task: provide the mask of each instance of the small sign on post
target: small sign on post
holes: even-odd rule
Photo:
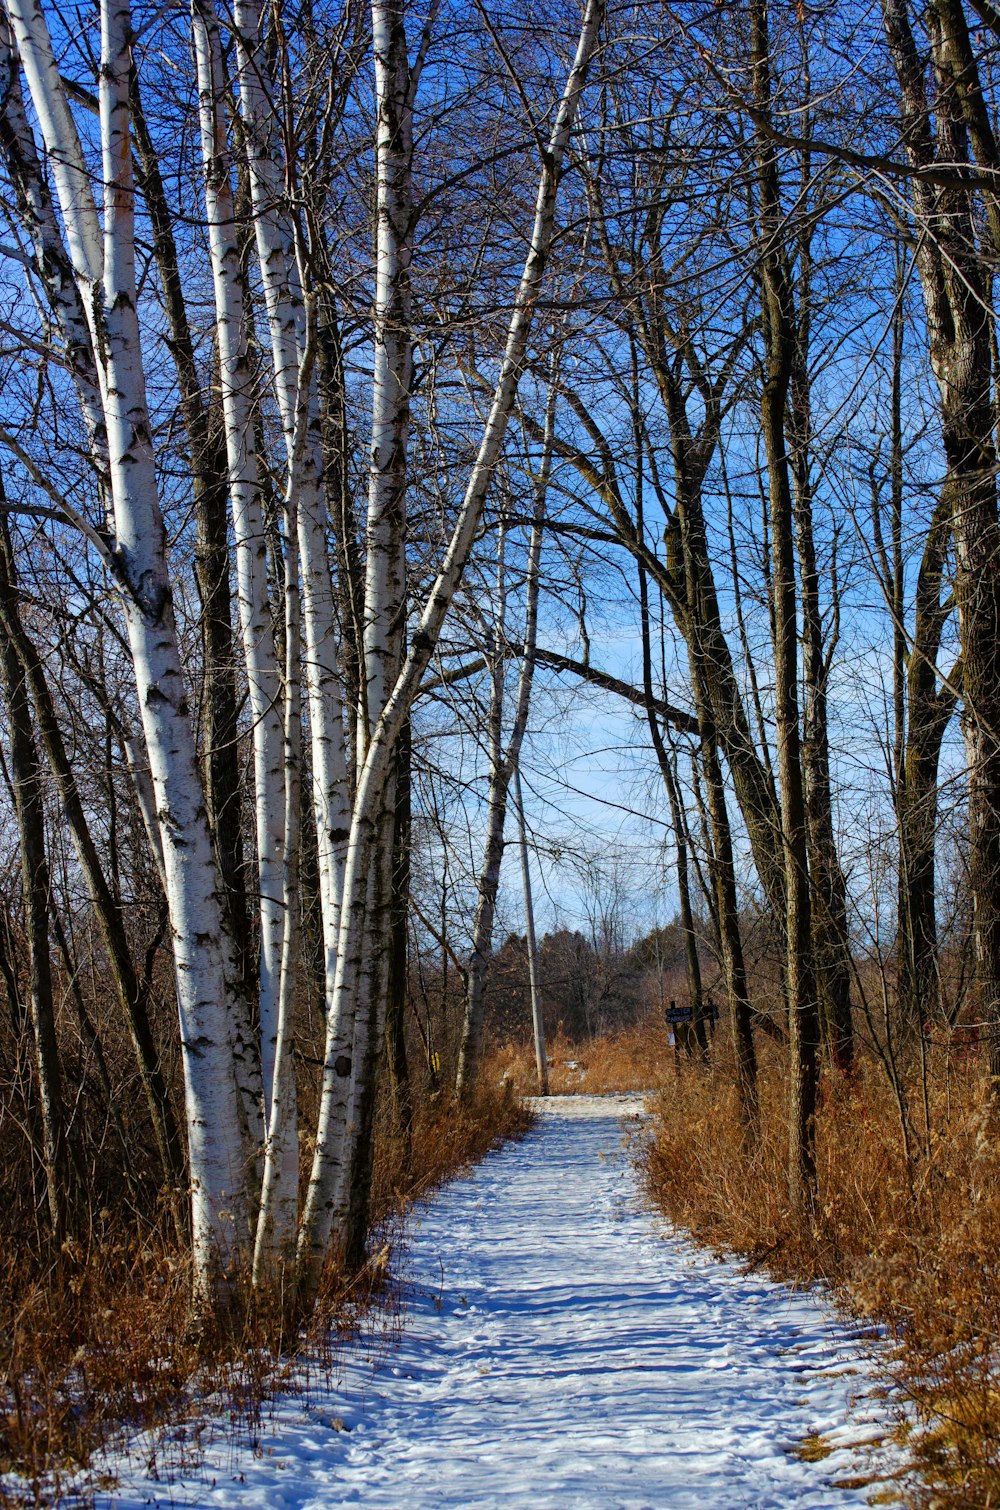
[[[678,1025],[692,1022],[692,1009],[690,1005],[679,1007],[672,1003],[665,1011],[667,1025]]]

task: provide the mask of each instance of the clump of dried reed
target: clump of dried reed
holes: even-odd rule
[[[548,1044],[549,1092],[554,1095],[627,1093],[657,1089],[674,1070],[673,1050],[669,1047],[665,1029],[657,1022],[647,1022],[615,1033],[577,1042],[558,1032]],[[534,1050],[530,1043],[510,1041],[493,1047],[484,1067],[484,1076],[494,1084],[507,1083],[520,1095],[537,1094],[537,1083]]]

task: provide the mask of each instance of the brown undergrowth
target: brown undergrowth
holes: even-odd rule
[[[996,1126],[988,1119],[984,1068],[975,1054],[940,1055],[930,1068],[926,1091],[915,1073],[905,1101],[907,1157],[900,1108],[877,1066],[863,1063],[851,1079],[826,1077],[817,1124],[819,1199],[812,1225],[796,1222],[788,1199],[785,1175],[787,1147],[784,1077],[780,1051],[768,1046],[761,1071],[761,1127],[755,1150],[745,1155],[732,1081],[723,1062],[708,1071],[691,1067],[669,1080],[655,1101],[656,1125],[642,1157],[649,1188],[659,1206],[676,1222],[716,1249],[742,1254],[781,1278],[804,1283],[822,1276],[852,1312],[886,1324],[899,1346],[893,1367],[897,1387],[910,1404],[917,1425],[908,1434],[908,1450],[922,1481],[911,1493],[913,1505],[964,1510],[1000,1507],[1000,1151]]]
[[[673,1071],[674,1059],[661,1026],[647,1023],[626,1029],[614,1034],[576,1042],[559,1033],[548,1043],[549,1089],[552,1095],[628,1093],[656,1089]],[[530,1043],[509,1042],[493,1048],[484,1067],[484,1078],[493,1083],[508,1083],[519,1095],[535,1095],[537,1090],[534,1050]]]
[[[42,1267],[10,1240],[0,1250],[0,1505],[58,1504],[64,1482],[88,1464],[96,1448],[111,1436],[175,1422],[210,1394],[234,1431],[255,1430],[261,1407],[297,1355],[308,1354],[310,1368],[323,1367],[376,1303],[391,1303],[387,1261],[407,1207],[503,1141],[523,1135],[533,1118],[509,1088],[485,1085],[469,1105],[456,1110],[442,1097],[422,1101],[415,1109],[409,1139],[394,1134],[388,1113],[380,1119],[373,1178],[371,1259],[360,1273],[348,1277],[331,1265],[316,1309],[305,1327],[293,1325],[280,1297],[239,1304],[224,1334],[193,1338],[187,1331],[189,1276],[166,1217],[151,1224],[104,1212],[87,1239],[66,1243],[57,1263]]]

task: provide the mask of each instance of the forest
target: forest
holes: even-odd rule
[[[384,1224],[417,1193],[524,1124],[518,1093],[547,1088],[546,1034],[563,1059],[618,1060],[594,1089],[659,1091],[643,1175],[664,1212],[702,1238],[800,1281],[821,1275],[902,1337],[937,1503],[984,1505],[1000,1484],[996,1247],[1000,1222],[1000,518],[997,470],[1000,364],[993,282],[1000,255],[1000,12],[987,0],[283,0],[3,1],[0,19],[0,1274],[0,1467],[37,1474],[88,1447],[73,1369],[95,1357],[87,1420],[117,1419],[160,1397],[131,1352],[115,1374],[109,1337],[173,1357],[176,1376],[264,1336],[277,1352],[375,1281]],[[665,1013],[682,1007],[669,1054]]]

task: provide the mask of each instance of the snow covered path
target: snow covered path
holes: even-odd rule
[[[223,1510],[324,1510],[341,1505],[393,1510],[521,1506],[535,1510],[754,1510],[793,1506],[827,1510],[867,1504],[865,1461],[845,1444],[875,1437],[883,1403],[863,1398],[867,1382],[861,1346],[822,1301],[744,1274],[665,1230],[640,1204],[633,1172],[622,1152],[621,1101],[580,1097],[548,1101],[537,1129],[437,1195],[414,1225],[405,1262],[406,1314],[401,1340],[377,1366],[354,1348],[331,1382],[278,1398],[256,1454],[219,1435],[197,1468],[170,1473],[161,1451],[158,1483],[141,1471],[146,1446],[115,1462],[119,1488],[97,1497],[103,1507],[171,1505]],[[836,1449],[822,1461],[806,1462],[789,1449],[814,1434]]]

